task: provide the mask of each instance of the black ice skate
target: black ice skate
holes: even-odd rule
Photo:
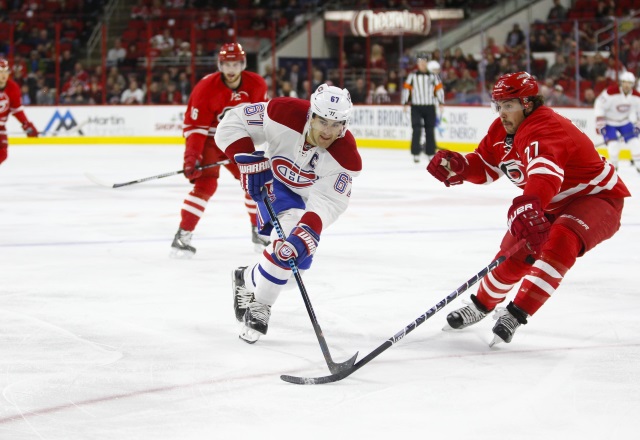
[[[448,325],[442,328],[446,331],[451,330],[459,330],[475,324],[484,318],[490,313],[477,299],[475,295],[470,295],[471,300],[472,301],[465,306],[448,314],[447,319]]]
[[[252,344],[256,342],[260,337],[262,335],[266,335],[268,328],[268,324],[271,312],[271,306],[255,301],[250,303],[245,312],[243,320],[243,325],[239,337],[246,342]]]
[[[247,266],[240,267],[232,271],[232,286],[235,316],[238,322],[242,322],[248,305],[253,301],[254,297],[253,293],[248,291],[245,284],[244,277],[244,272]]]
[[[170,257],[178,259],[189,259],[193,257],[196,252],[196,249],[190,245],[193,233],[179,228],[175,236],[171,246],[171,250]]]
[[[516,330],[521,324],[526,324],[528,315],[523,311],[511,302],[506,306],[508,307],[496,310],[494,317],[497,321],[493,328],[494,337],[490,345],[492,347],[498,343],[505,342],[510,343]]]

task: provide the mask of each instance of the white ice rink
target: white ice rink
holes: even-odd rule
[[[298,289],[283,293],[273,310],[268,335],[252,346],[238,339],[230,286],[231,269],[256,262],[239,186],[226,170],[195,235],[196,257],[189,262],[168,259],[170,244],[178,226],[181,203],[190,188],[184,177],[176,176],[119,189],[101,188],[84,177],[86,170],[110,182],[122,182],[180,169],[182,146],[10,146],[8,159],[0,168],[0,440],[190,440],[246,438],[371,439],[404,438],[441,439],[597,440],[637,438],[640,406],[640,290],[637,283],[640,266],[640,206],[636,198],[628,198],[619,234],[579,260],[552,299],[517,333],[512,343],[490,348],[492,318],[457,334],[441,331],[447,313],[462,304],[475,287],[341,383],[313,386],[291,385],[280,380],[280,374],[316,376],[329,374]],[[426,173],[424,164],[414,165],[407,151],[362,149],[364,171],[354,182],[351,206],[339,221],[323,233],[313,269],[304,275],[304,282],[334,359],[342,362],[359,350],[361,358],[406,326],[491,262],[506,227],[506,210],[518,191],[506,180],[482,187],[467,184],[447,189]],[[619,172],[634,195],[640,194],[640,176],[624,161]]]

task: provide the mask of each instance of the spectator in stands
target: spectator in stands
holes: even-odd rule
[[[469,69],[463,68],[461,72],[461,76],[457,79],[453,85],[452,91],[456,93],[455,100],[457,103],[472,104],[479,104],[481,101],[480,97],[477,92],[477,82],[471,75]]]
[[[171,104],[182,105],[183,103],[182,96],[177,89],[175,82],[170,82],[167,88],[161,95],[161,104]]]
[[[471,72],[478,72],[478,68],[479,64],[472,53],[469,53],[466,57],[465,61],[467,69]]]
[[[255,11],[254,15],[251,19],[250,24],[250,29],[254,31],[261,31],[265,30],[269,28],[269,24],[267,18],[265,9],[260,8]]]
[[[185,71],[179,73],[177,83],[177,89],[180,93],[183,99],[183,104],[187,104],[189,97],[191,93],[191,83]]]
[[[46,78],[39,78],[37,81],[36,104],[39,105],[55,105],[55,97],[49,88],[46,83]]]
[[[537,41],[530,41],[530,50],[533,52],[549,52],[554,51],[554,45],[550,42],[548,37],[546,33],[543,32],[538,34],[531,34],[531,36],[537,35]]]
[[[597,2],[595,16],[599,19],[609,19],[615,16],[615,2],[612,0],[600,0]]]
[[[117,105],[115,104],[120,104],[122,92],[123,88],[119,84],[115,82],[109,77],[107,80],[107,103]]]
[[[122,63],[122,68],[129,70],[133,70],[137,67],[138,59],[138,51],[137,47],[135,43],[130,43],[130,44],[127,50],[127,53],[123,62]]]
[[[312,90],[316,90],[318,86],[325,83],[324,75],[323,71],[318,68],[314,68],[312,74],[312,79],[311,88]]]
[[[618,79],[621,74],[627,71],[626,67],[616,59],[612,56],[610,56],[607,63],[608,67],[604,74],[605,78],[610,80],[613,82],[618,82]]]
[[[62,52],[62,56],[60,62],[60,74],[64,77],[65,72],[73,73],[76,62],[76,58],[72,54],[70,49],[66,49]]]
[[[587,88],[584,92],[584,96],[581,105],[585,107],[589,107],[591,108],[594,106],[596,98],[597,98],[595,93],[593,89],[591,88]]]
[[[484,65],[485,73],[485,81],[493,83],[499,74],[500,70],[500,67],[498,62],[492,54],[488,53],[485,58],[485,67]]]
[[[122,94],[120,100],[122,104],[133,105],[139,104],[143,104],[144,100],[144,92],[139,88],[136,80],[131,80],[128,87]]]
[[[398,74],[396,70],[389,71],[385,87],[389,94],[394,94],[400,91],[400,80]],[[440,72],[433,72],[437,74]]]
[[[493,37],[489,37],[488,36],[487,41],[485,48],[485,53],[486,55],[490,54],[497,58],[498,57],[502,54],[503,50],[495,43],[495,38]]]
[[[28,86],[25,82],[20,88],[20,93],[23,106],[24,105],[31,105],[32,101],[29,92],[29,88]]]
[[[516,50],[525,43],[525,34],[521,29],[519,23],[514,23],[511,31],[507,35],[505,45],[508,50],[512,51]]]
[[[369,66],[373,73],[380,72],[384,73],[387,69],[387,65],[384,54],[384,47],[379,44],[373,44],[371,47],[371,53],[369,62]]]
[[[171,35],[171,31],[169,28],[165,28],[160,35],[158,34],[151,38],[151,43],[152,47],[157,50],[160,56],[165,57],[172,56],[174,51],[175,45],[175,40]]]
[[[159,87],[159,83],[156,81],[152,81],[150,85],[149,86],[149,90],[148,95],[150,104],[161,104],[162,98],[162,94],[160,91]]]
[[[622,54],[621,60],[628,70],[638,77],[640,72],[640,39],[634,39],[631,44],[629,48]]]
[[[211,28],[216,29],[223,29],[223,30],[231,28],[233,24],[231,15],[226,7],[222,7],[217,9],[217,14],[215,18],[211,24]]]
[[[547,17],[547,21],[562,21],[566,20],[567,14],[567,9],[562,5],[561,0],[554,0],[553,2],[554,6],[550,10]]]
[[[555,81],[564,78],[566,69],[567,69],[567,65],[566,60],[564,56],[559,53],[555,55],[555,62],[549,68],[547,74],[547,78],[551,78]]]
[[[90,79],[88,94],[88,104],[94,105],[103,103],[104,90],[100,81],[100,76],[93,74]]]
[[[593,81],[595,82],[606,79],[605,75],[608,68],[607,62],[604,58],[600,52],[595,52],[593,60],[593,65],[592,69]]]
[[[297,93],[293,88],[290,82],[285,80],[281,82],[281,86],[278,92],[278,96],[282,96],[296,98],[298,97]]]
[[[304,79],[306,80],[303,80],[301,89],[299,94],[299,98],[302,99],[310,99],[312,93],[311,89],[311,85],[308,79]]]
[[[27,63],[27,76],[34,76],[37,72],[41,72],[46,73],[47,65],[45,61],[41,58],[40,53],[36,50],[32,50],[30,53],[30,57]]]
[[[290,66],[290,68],[288,76],[288,80],[291,84],[292,90],[298,93],[301,83],[300,64],[295,63]]]
[[[108,51],[107,55],[106,64],[108,67],[121,65],[123,63],[127,53],[126,49],[122,46],[122,42],[120,38],[115,38],[113,47]]]
[[[564,92],[564,88],[560,85],[556,84],[553,89],[551,94],[545,104],[550,107],[558,107],[569,106],[573,104],[570,98],[566,96]]]
[[[353,104],[365,104],[367,97],[366,80],[362,77],[358,77],[355,82],[354,88],[350,88],[350,93]]]

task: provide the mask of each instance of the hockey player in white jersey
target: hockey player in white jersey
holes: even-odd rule
[[[636,77],[630,72],[625,72],[619,75],[619,84],[612,85],[603,91],[596,100],[594,107],[596,119],[596,132],[602,135],[608,150],[610,161],[617,170],[619,160],[620,144],[619,135],[624,141],[631,152],[632,162],[640,173],[640,140],[638,136],[640,132],[640,94],[634,88]],[[631,112],[635,117],[635,126],[631,121]]]
[[[358,175],[362,165],[354,137],[348,129],[352,106],[348,90],[322,84],[312,95],[310,101],[296,98],[278,97],[266,103],[247,104],[230,111],[218,127],[215,137],[216,143],[228,157],[236,161],[241,173],[241,185],[258,204],[258,222],[261,234],[272,233],[272,245],[266,248],[256,265],[234,269],[232,281],[236,319],[243,324],[239,337],[249,343],[254,343],[267,332],[272,306],[291,277],[291,270],[287,260],[294,258],[301,272],[309,268],[323,231],[347,209],[351,194],[352,178]],[[262,199],[263,189],[267,191],[287,240],[282,242],[273,229]],[[254,145],[266,144],[265,151],[255,151]]]

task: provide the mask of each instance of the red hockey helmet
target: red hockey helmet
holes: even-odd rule
[[[242,62],[242,69],[244,70],[246,67],[246,56],[245,52],[242,47],[239,43],[225,43],[221,48],[218,55],[218,69],[221,70],[221,63],[224,62],[238,61]]]
[[[0,56],[0,72],[9,72],[10,70],[9,62],[4,58],[1,58]]]
[[[522,104],[528,103],[529,99],[538,95],[539,91],[538,84],[535,77],[526,72],[518,72],[516,73],[508,73],[500,76],[493,87],[492,96],[492,101],[499,101],[513,99],[519,99]]]

